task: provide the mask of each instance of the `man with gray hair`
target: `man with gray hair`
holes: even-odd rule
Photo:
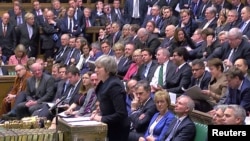
[[[143,44],[144,45],[143,47],[149,48],[153,54],[153,58],[155,56],[157,49],[160,45],[161,43],[157,36],[153,34],[151,34],[144,28],[140,28],[137,33],[137,35],[139,39]]]
[[[224,112],[223,121],[224,119],[224,125],[243,125],[245,124],[246,112],[244,108],[242,106],[238,105],[228,105]]]
[[[172,121],[169,126],[169,129],[171,129],[171,130],[167,130],[165,134],[164,141],[175,141],[182,140],[189,141],[194,140],[196,132],[195,124],[194,123],[191,119],[189,115],[190,112],[193,111],[194,107],[194,102],[189,96],[185,95],[182,95],[178,97],[176,103],[174,107],[174,111],[177,117],[177,119],[173,120]],[[178,132],[175,132],[176,131]]]
[[[246,39],[242,37],[242,33],[240,29],[238,28],[232,28],[228,33],[228,41],[222,44],[222,46],[216,50],[210,55],[209,55],[207,59],[214,58],[220,58],[224,63],[226,67],[231,67],[237,59],[242,58],[246,60],[249,67],[250,65],[250,47],[249,49],[250,43]]]
[[[94,61],[100,56],[102,55],[101,47],[99,42],[94,42],[92,43],[91,44],[90,59],[88,60]]]
[[[215,7],[208,7],[205,12],[205,19],[201,24],[199,28],[203,29],[210,28],[215,29],[217,26],[217,21],[216,16],[217,12]]]
[[[227,22],[224,27],[223,30],[224,31],[228,31],[232,28],[238,26],[238,25],[240,22],[239,18],[240,19],[238,16],[238,12],[234,9],[233,9],[229,11],[227,17]]]

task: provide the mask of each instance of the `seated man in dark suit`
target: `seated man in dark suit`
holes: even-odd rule
[[[168,50],[169,49],[163,48],[158,48],[156,56],[158,65],[155,71],[151,81],[150,84],[151,88],[151,92],[155,92],[163,88],[166,89],[166,85],[167,81],[171,81],[173,75],[174,75],[176,67],[174,63],[170,60],[170,54]]]
[[[157,112],[156,107],[152,98],[150,94],[150,87],[147,81],[142,80],[142,81],[137,82],[135,89],[136,98],[132,101],[131,106],[131,110],[132,112],[130,116],[131,126],[131,130],[129,134],[128,140],[131,141],[138,141],[138,140],[140,136],[144,136],[144,134],[147,129],[151,119],[156,112]]]
[[[118,71],[117,73],[120,78],[123,78],[124,77],[126,73],[129,68],[130,64],[133,62],[132,59],[132,55],[135,49],[135,45],[133,43],[129,43],[125,45],[125,56],[121,58],[121,59],[118,64]]]
[[[151,51],[153,55],[153,56],[155,59],[154,55],[155,56],[157,49],[160,45],[161,43],[157,36],[153,34],[151,34],[144,28],[140,28],[137,33],[137,35],[140,40],[144,45],[144,47],[149,48]]]
[[[242,33],[240,29],[238,28],[232,28],[228,33],[228,41],[222,44],[221,47],[216,50],[207,58],[208,60],[211,58],[219,58],[224,61],[225,66],[227,67],[231,67],[235,61],[236,60],[240,58],[246,59],[248,66],[250,66],[250,47],[249,49],[250,44],[247,40],[242,37]]]
[[[228,82],[228,90],[226,95],[226,99],[224,104],[236,104],[242,106],[248,113],[250,110],[250,81],[246,78],[244,76],[243,72],[239,69],[235,67],[231,67],[225,72]]]
[[[211,76],[210,72],[209,72],[205,70],[205,66],[204,62],[200,59],[195,59],[197,60],[192,61],[192,74],[190,86],[191,87],[195,85],[199,86],[202,89],[208,89],[209,81],[210,83]]]
[[[173,57],[173,61],[176,66],[177,64],[177,66],[176,70],[174,74],[169,81],[166,81],[166,88],[168,92],[176,93],[178,97],[179,95],[184,93],[183,92],[182,88],[186,89],[190,85],[192,73],[191,68],[187,62],[188,58],[189,58],[189,54],[186,48],[182,47],[181,47],[174,49]]]
[[[216,14],[217,13],[216,8],[212,7],[208,7],[206,10],[205,19],[201,24],[201,25],[198,27],[203,29],[210,28],[215,29],[217,27],[217,23]]]
[[[51,102],[54,97],[54,81],[53,77],[43,72],[43,66],[39,63],[33,63],[31,67],[33,74],[33,76],[28,79],[27,82],[27,87],[25,92],[26,96],[26,98],[25,102],[22,102],[17,105],[16,110],[17,117],[20,119],[26,116],[30,116],[34,111],[41,108],[43,102]]]
[[[61,100],[62,97],[65,96],[67,97],[62,101],[62,105],[64,105],[64,108],[59,108],[59,112],[63,112],[66,109],[73,103],[75,99],[80,98],[76,95],[78,95],[80,87],[82,83],[79,70],[74,66],[71,66],[67,68],[66,75],[63,80],[62,80],[58,83],[57,88],[53,102],[56,103]],[[47,104],[43,104],[42,108],[41,108],[32,114],[33,115],[41,117],[46,117],[51,120],[52,120],[54,115],[53,114],[54,111],[49,111],[49,107],[50,108]],[[75,108],[77,109],[81,108],[79,107]]]
[[[192,72],[193,74],[191,78],[191,82],[189,86],[190,87],[192,87],[196,85],[202,89],[200,90],[206,90],[208,89],[209,81],[210,83],[211,76],[210,72],[209,72],[205,70],[205,65],[203,61],[204,60],[199,59],[195,59],[197,60],[192,61]],[[209,105],[206,101],[202,100],[197,100],[196,98],[195,103],[195,109],[201,111],[205,112],[206,111],[203,105],[203,104],[207,104]]]
[[[189,114],[194,108],[194,103],[192,99],[189,96],[185,95],[180,95],[182,96],[178,97],[174,108],[174,111],[177,116],[177,119],[172,121],[169,126],[168,130],[166,132],[165,136],[164,141],[181,141],[179,140],[188,141],[193,141],[195,137],[196,133],[196,130],[195,125],[191,119],[189,115]]]
[[[153,76],[156,69],[158,65],[156,61],[154,60],[152,60],[152,55],[151,51],[147,48],[143,48],[141,52],[142,52],[143,63],[144,64],[140,66],[137,73],[134,77],[135,79],[139,81],[140,80],[148,80],[146,81],[151,82]]]

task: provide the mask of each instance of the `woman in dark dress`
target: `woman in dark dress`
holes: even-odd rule
[[[129,132],[129,126],[130,126],[126,108],[126,94],[123,83],[121,82],[119,78],[115,75],[117,71],[117,64],[114,58],[114,57],[109,56],[105,55],[101,55],[95,62],[95,66],[96,65],[95,71],[100,81],[96,89],[97,99],[100,103],[100,110],[101,114],[100,115],[93,112],[91,116],[91,119],[105,123],[108,125],[108,140],[111,141],[127,141],[128,136]]]

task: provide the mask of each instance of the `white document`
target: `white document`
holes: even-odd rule
[[[186,94],[192,98],[192,99],[197,100],[206,100],[210,98],[206,95],[204,94],[202,94],[200,87],[199,88],[196,84],[195,86],[191,87],[188,89],[184,90]]]
[[[77,126],[81,125],[83,126],[96,125],[100,125],[100,122],[94,121],[80,121],[78,122],[69,122],[68,124],[75,126],[79,125]]]
[[[73,122],[86,121],[90,121],[90,117],[79,117],[75,118],[63,118],[64,121],[69,122]]]
[[[171,104],[175,104],[176,103],[176,99],[177,95],[175,93],[169,92],[170,100],[171,100]]]

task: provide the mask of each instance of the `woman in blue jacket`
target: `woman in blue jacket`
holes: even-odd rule
[[[171,104],[170,97],[167,91],[157,91],[155,94],[154,99],[157,109],[159,112],[155,114],[151,120],[147,130],[144,136],[139,138],[139,141],[159,141],[163,139],[165,133],[168,129],[169,125],[174,118],[175,120],[175,115],[168,109]]]

